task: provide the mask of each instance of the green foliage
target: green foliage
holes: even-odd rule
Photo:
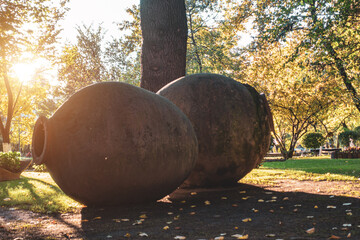
[[[357,108],[360,112],[360,99],[357,89],[359,89],[358,73],[360,69],[359,49],[360,39],[360,29],[358,12],[360,7],[360,1],[348,0],[337,1],[327,0],[309,1],[297,0],[293,1],[287,0],[271,0],[267,1],[242,1],[237,8],[238,10],[233,19],[238,20],[243,23],[249,20],[253,20],[253,28],[257,34],[253,43],[252,48],[257,50],[266,48],[268,44],[278,42],[282,44],[286,44],[287,40],[297,34],[300,40],[287,55],[289,61],[293,61],[298,58],[301,54],[307,54],[308,59],[303,66],[317,71],[321,73],[329,74],[332,78],[336,78],[342,85],[343,99],[345,95]]]
[[[340,144],[346,147],[348,147],[350,143],[350,139],[354,139],[352,140],[354,141],[358,140],[360,136],[358,132],[350,130],[346,130],[346,131],[341,132],[338,137]]]
[[[4,168],[10,171],[11,172],[15,172],[19,171],[20,167],[20,152],[0,152],[0,167]]]
[[[325,137],[320,133],[316,132],[312,133],[307,133],[304,137],[302,142],[306,148],[318,148],[322,145],[323,145],[325,141]]]
[[[39,165],[33,165],[33,168],[35,172],[47,172],[48,171],[45,164],[41,164]]]

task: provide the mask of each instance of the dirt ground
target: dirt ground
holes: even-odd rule
[[[84,208],[78,213],[51,215],[41,214],[8,208],[0,208],[0,239],[32,240],[37,239],[183,239],[288,239],[292,240],[311,239],[360,239],[360,197],[345,197],[351,192],[360,192],[360,183],[348,182],[306,181],[287,180],[279,181],[273,186],[250,185],[240,184],[236,187],[225,189],[199,189],[187,190],[181,189],[176,191],[168,198],[156,203],[114,208],[97,209],[93,208]]]

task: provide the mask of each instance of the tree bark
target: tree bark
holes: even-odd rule
[[[337,68],[345,86],[346,86],[346,88],[350,94],[354,104],[358,110],[359,112],[360,110],[360,98],[356,90],[352,84],[352,79],[350,79],[347,73],[342,60],[339,57],[335,50],[332,46],[331,43],[327,43],[326,45],[326,49],[329,51],[330,55],[334,60]]]
[[[155,92],[170,82],[185,75],[186,65],[187,26],[185,4],[185,0],[140,0],[140,6],[141,26],[143,39],[141,61],[141,87],[151,91]]]

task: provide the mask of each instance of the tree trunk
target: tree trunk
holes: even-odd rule
[[[359,112],[360,110],[360,98],[356,90],[352,84],[352,79],[350,79],[347,73],[344,65],[342,60],[339,57],[335,50],[332,46],[331,43],[326,43],[326,48],[329,52],[331,56],[334,60],[337,68],[345,86],[346,86],[346,88],[350,94],[354,104],[358,110]]]
[[[186,63],[187,28],[185,0],[140,0],[140,6],[141,26],[143,39],[141,61],[141,87],[151,91],[155,92],[170,82],[185,75]]]

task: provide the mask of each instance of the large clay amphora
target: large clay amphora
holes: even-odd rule
[[[261,162],[263,158],[269,149],[271,135],[270,132],[272,125],[272,116],[265,97],[259,95],[255,89],[250,86],[242,84],[230,78],[221,75],[211,74],[195,74],[180,78],[170,83],[159,90],[157,94],[161,95],[167,98],[177,105],[188,117],[192,123],[196,132],[199,144],[199,158],[195,168],[190,176],[185,182],[184,186],[197,187],[210,187],[234,185]]]
[[[105,82],[92,85],[82,89],[69,98],[54,114],[51,118],[39,117],[35,125],[32,143],[32,152],[35,163],[39,164],[44,163],[55,181],[64,192],[76,200],[87,205],[117,205],[158,200],[172,192],[188,177],[195,164],[198,152],[198,145],[196,136],[190,121],[176,106],[165,98],[140,88],[125,83],[113,82]]]

